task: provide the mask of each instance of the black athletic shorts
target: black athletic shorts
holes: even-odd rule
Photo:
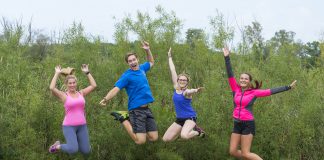
[[[135,133],[145,133],[153,131],[157,131],[157,126],[154,119],[153,115],[151,111],[148,107],[140,107],[129,111],[129,119],[133,129],[134,134]]]
[[[241,135],[246,135],[250,134],[255,135],[255,122],[253,121],[246,121],[234,120],[234,125],[233,132],[231,133],[243,134]]]
[[[189,118],[177,118],[175,122],[176,123],[180,125],[181,126],[183,126],[186,120],[193,120],[195,123],[197,118],[195,117],[191,117]]]

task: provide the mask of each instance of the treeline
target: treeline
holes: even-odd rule
[[[254,108],[257,130],[252,149],[265,159],[314,160],[324,158],[324,82],[324,41],[318,41],[303,43],[296,40],[292,31],[280,30],[269,40],[262,38],[262,25],[256,21],[250,25],[241,27],[241,42],[233,45],[234,27],[227,24],[223,15],[219,12],[209,20],[213,32],[207,33],[202,29],[187,29],[184,41],[181,37],[182,23],[174,12],[167,12],[159,6],[155,9],[159,16],[153,19],[148,13],[139,12],[135,18],[126,17],[115,25],[114,44],[104,43],[99,37],[85,34],[82,24],[74,23],[62,34],[49,36],[33,30],[30,24],[26,26],[18,23],[12,23],[3,17],[0,39],[0,159],[83,159],[81,155],[70,156],[60,153],[53,155],[48,153],[48,148],[56,139],[65,142],[61,127],[64,115],[63,105],[49,91],[49,84],[54,74],[54,67],[59,64],[64,67],[70,66],[77,69],[78,85],[81,88],[88,85],[87,78],[81,73],[80,65],[87,62],[98,85],[97,89],[86,98],[86,112],[92,150],[89,159],[173,159],[234,159],[229,156],[229,140],[233,125],[232,116],[233,103],[226,75],[223,55],[220,51],[224,44],[229,44],[234,52],[231,56],[235,74],[248,71],[257,79],[263,81],[263,89],[286,85],[297,78],[298,84],[295,90],[257,100]],[[198,123],[207,133],[207,138],[167,143],[160,141],[139,146],[132,141],[119,123],[109,115],[111,110],[127,110],[127,94],[123,91],[105,107],[99,106],[99,102],[120,76],[128,67],[123,61],[124,54],[129,51],[137,52],[142,63],[146,60],[145,54],[140,47],[140,40],[148,41],[156,61],[154,68],[147,74],[155,100],[151,107],[153,111],[158,125],[160,138],[175,119],[172,98],[173,89],[167,62],[167,50],[172,47],[175,66],[178,72],[187,72],[191,77],[191,87],[205,86],[204,92],[193,99],[193,105],[198,114]],[[59,88],[64,89],[62,77],[57,84]],[[136,41],[130,41],[130,34],[137,35]]]

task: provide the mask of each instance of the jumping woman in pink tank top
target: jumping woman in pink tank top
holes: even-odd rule
[[[296,83],[296,80],[292,82],[289,86],[285,86],[269,89],[259,89],[262,84],[257,81],[255,86],[253,86],[252,82],[252,76],[247,73],[242,73],[239,79],[239,83],[237,83],[232,71],[229,54],[230,53],[227,47],[223,49],[228,79],[233,95],[234,109],[233,114],[234,122],[234,126],[232,134],[230,140],[230,149],[229,151],[231,155],[237,158],[241,158],[249,160],[261,160],[263,159],[256,154],[250,152],[250,148],[252,143],[253,137],[255,134],[255,128],[254,117],[252,111],[252,107],[255,100],[260,97],[264,97],[268,96],[285,91],[287,91],[294,87]],[[239,144],[241,149],[238,149]]]
[[[85,115],[85,101],[84,97],[91,92],[96,88],[96,83],[94,79],[90,73],[87,65],[83,64],[80,69],[87,75],[90,85],[87,87],[77,92],[77,78],[73,75],[67,75],[64,82],[67,88],[67,92],[60,91],[56,87],[56,82],[59,76],[63,72],[60,66],[55,66],[55,74],[51,82],[50,87],[51,92],[63,102],[65,110],[65,115],[64,120],[62,126],[64,136],[66,140],[66,144],[61,144],[60,141],[56,141],[49,149],[49,153],[56,153],[59,149],[66,153],[73,154],[79,151],[86,155],[90,153],[90,147],[89,138],[86,120]]]

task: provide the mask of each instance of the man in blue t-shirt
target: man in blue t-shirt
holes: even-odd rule
[[[125,62],[131,67],[127,70],[126,70],[115,84],[115,87],[111,90],[107,94],[100,103],[102,105],[106,105],[108,101],[112,99],[121,90],[125,88],[128,95],[128,107],[129,113],[126,111],[115,111],[111,113],[115,118],[115,119],[120,121],[136,144],[144,144],[146,141],[146,137],[148,137],[149,141],[156,141],[158,138],[158,133],[156,124],[152,113],[148,106],[148,105],[154,101],[150,87],[147,79],[146,74],[154,64],[154,59],[150,50],[149,43],[145,42],[142,42],[142,47],[145,51],[147,55],[147,60],[150,62],[146,62],[140,65],[136,53],[127,53],[125,57]]]

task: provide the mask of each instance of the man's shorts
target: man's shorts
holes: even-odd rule
[[[145,133],[153,131],[157,131],[157,126],[154,119],[153,115],[151,111],[148,107],[140,107],[129,111],[129,119],[133,129],[134,134],[135,133]]]

